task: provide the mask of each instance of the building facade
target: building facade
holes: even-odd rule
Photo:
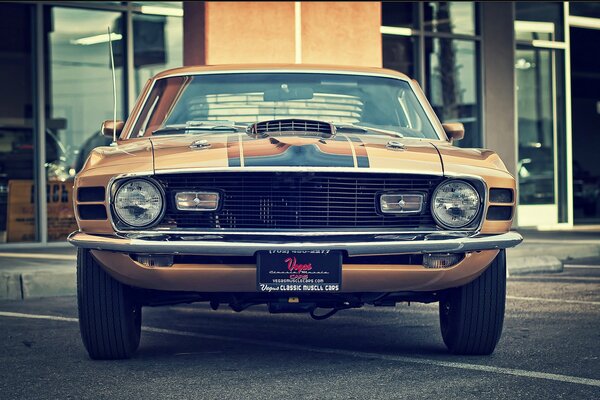
[[[158,71],[183,65],[253,63],[295,63],[382,66],[411,75],[423,87],[441,121],[461,121],[466,127],[466,137],[458,146],[491,148],[499,153],[509,169],[517,177],[520,190],[516,226],[551,227],[600,223],[600,163],[596,162],[594,147],[600,138],[600,3],[547,2],[343,2],[80,2],[0,2],[0,85],[3,94],[0,98],[0,246],[63,243],[68,232],[75,229],[72,207],[72,180],[92,147],[105,144],[99,133],[100,121],[112,118],[112,83],[108,46],[110,37],[115,55],[119,116],[125,119],[145,81]]]

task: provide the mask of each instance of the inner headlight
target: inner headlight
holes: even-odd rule
[[[119,186],[114,196],[114,210],[118,218],[124,223],[133,227],[139,228],[148,226],[157,221],[162,214],[163,210],[163,196],[161,191],[157,185],[150,181],[145,179],[132,179]]]
[[[480,197],[476,189],[470,184],[464,181],[456,180],[450,180],[439,185],[434,192],[431,205],[433,215],[437,222],[447,228],[461,228],[466,226],[473,222],[477,217],[480,209]]]

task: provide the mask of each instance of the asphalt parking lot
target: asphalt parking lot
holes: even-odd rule
[[[510,277],[508,287],[507,311],[503,336],[494,355],[482,357],[461,357],[447,355],[439,333],[437,305],[403,304],[394,308],[370,308],[342,311],[326,321],[313,321],[308,315],[271,315],[259,306],[238,314],[225,308],[215,312],[202,304],[144,309],[144,330],[140,349],[133,359],[124,361],[90,361],[80,341],[75,297],[61,297],[0,302],[0,399],[58,398],[146,398],[201,399],[304,398],[322,399],[417,398],[517,398],[544,399],[548,398],[585,399],[600,398],[600,258],[567,263],[563,273]]]

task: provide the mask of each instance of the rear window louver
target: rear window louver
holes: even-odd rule
[[[297,119],[283,119],[281,120],[274,120],[257,122],[248,127],[248,134],[258,137],[277,136],[285,136],[292,132],[296,136],[318,136],[327,138],[332,137],[335,133],[335,128],[333,124],[327,122],[311,120]]]

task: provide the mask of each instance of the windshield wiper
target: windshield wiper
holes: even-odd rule
[[[234,132],[238,132],[245,127],[236,126],[228,121],[222,122],[217,121],[215,122],[191,121],[185,124],[176,124],[168,125],[153,131],[153,135],[158,135],[172,133],[199,132],[213,131]]]
[[[353,133],[373,133],[382,134],[395,137],[402,138],[405,136],[400,132],[371,127],[352,124],[335,124],[336,131],[342,132]]]

